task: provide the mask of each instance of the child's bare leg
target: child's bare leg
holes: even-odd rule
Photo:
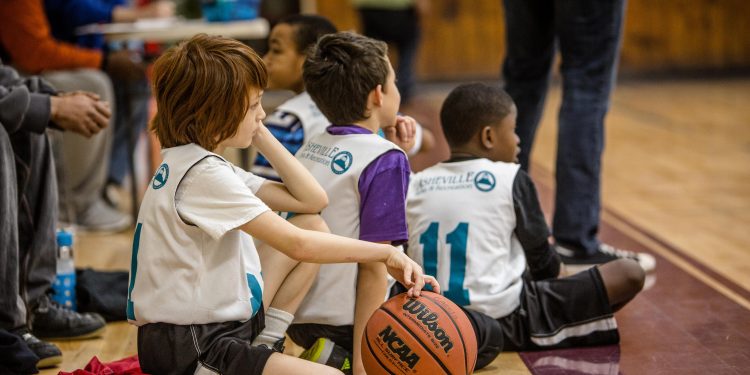
[[[263,300],[266,307],[266,327],[253,342],[253,346],[263,344],[270,346],[283,337],[284,333],[293,320],[293,316],[311,287],[319,268],[319,264],[305,263],[294,260],[266,244],[262,244],[258,248],[264,284]],[[319,231],[330,232],[327,226],[319,215],[297,215],[288,221],[300,228]]]
[[[319,268],[319,264],[305,263],[294,260],[277,250],[263,243],[258,249],[263,273],[264,288],[263,299],[266,307],[272,307],[294,313],[311,287]],[[318,215],[296,215],[288,221],[300,228],[324,232],[330,232],[322,218]]]
[[[598,269],[602,277],[612,309],[617,312],[620,309],[637,295],[643,287],[645,277],[645,273],[638,263],[629,259],[620,259],[598,266]]]
[[[332,367],[286,355],[275,353],[268,359],[263,371],[263,375],[293,375],[302,374],[341,375],[342,372]]]

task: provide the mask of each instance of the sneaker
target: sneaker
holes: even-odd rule
[[[110,233],[123,231],[131,226],[132,220],[130,216],[110,206],[101,199],[97,199],[88,207],[77,215],[77,224],[80,229],[84,231],[99,232],[106,232]]]
[[[652,272],[655,268],[656,259],[650,254],[619,249],[607,244],[601,243],[595,254],[583,257],[579,256],[575,251],[559,244],[555,245],[555,248],[562,261],[570,273],[576,273],[596,265],[605,263],[619,259],[631,259],[637,261],[643,270],[647,273]]]
[[[303,359],[333,367],[342,371],[346,375],[352,375],[351,358],[352,358],[351,353],[327,338],[319,338],[311,347],[303,352],[299,357]]]
[[[104,202],[110,207],[116,209],[121,206],[122,200],[121,196],[122,194],[122,187],[118,184],[114,182],[109,181],[105,186],[103,190],[102,195]]]
[[[62,361],[62,354],[59,348],[53,344],[39,339],[31,333],[27,327],[22,327],[11,331],[11,333],[21,337],[32,352],[39,358],[39,362],[37,362],[37,367],[42,368],[51,367],[60,364]]]
[[[99,314],[93,313],[79,313],[66,308],[58,304],[45,295],[39,301],[38,305],[32,310],[32,315],[31,326],[33,334],[39,337],[47,339],[81,339],[99,337],[105,328],[106,324],[105,320]]]

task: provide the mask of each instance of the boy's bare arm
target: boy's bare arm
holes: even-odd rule
[[[268,160],[281,178],[284,184],[270,181],[263,184],[256,194],[262,200],[272,209],[278,211],[289,211],[299,213],[318,213],[328,205],[328,198],[326,192],[317,182],[307,169],[298,162],[270,132],[265,126],[260,126],[253,140],[253,144]]]
[[[365,374],[361,353],[361,343],[366,324],[372,314],[383,302],[387,293],[387,283],[386,268],[380,263],[359,263],[358,270],[353,334],[353,374]]]
[[[389,245],[361,241],[331,234],[301,229],[293,225],[278,215],[269,211],[258,216],[254,219],[238,228],[296,260],[313,263],[361,263],[378,262],[385,263],[387,269],[390,274],[409,289],[409,296],[418,296],[425,283],[430,284],[437,293],[440,289],[437,281],[432,277],[424,274],[422,268],[402,252]]]

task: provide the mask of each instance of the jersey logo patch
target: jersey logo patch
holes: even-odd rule
[[[336,174],[342,174],[346,172],[351,166],[353,161],[353,157],[351,153],[347,151],[342,151],[333,156],[331,164],[331,170]]]
[[[169,166],[165,163],[159,167],[152,181],[152,185],[153,189],[159,189],[163,187],[166,183],[168,178],[169,172]]]
[[[482,170],[477,174],[474,179],[474,184],[477,189],[483,192],[488,192],[494,189],[496,182],[495,176],[491,172]]]

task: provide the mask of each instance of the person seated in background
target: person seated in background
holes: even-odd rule
[[[468,311],[480,333],[478,369],[487,364],[502,350],[519,351],[614,344],[620,341],[614,314],[642,290],[645,272],[636,261],[629,259],[615,260],[563,278],[560,258],[549,240],[549,232],[532,180],[518,165],[519,139],[515,132],[516,108],[510,96],[498,86],[472,82],[455,88],[444,101],[440,114],[443,131],[451,150],[451,158],[412,176],[407,201],[409,236],[408,255],[425,268],[425,272],[436,277],[444,287],[444,295]]]
[[[316,135],[322,134],[330,123],[320,111],[305,89],[303,79],[303,64],[310,50],[321,36],[337,32],[336,27],[326,18],[315,15],[293,15],[280,20],[272,29],[269,38],[269,50],[263,57],[269,72],[269,90],[291,90],[297,95],[279,106],[264,122],[271,132],[293,155],[309,140]],[[435,141],[430,131],[417,124],[414,145],[408,151],[410,156],[420,153],[428,152],[434,147]],[[251,169],[253,173],[269,179],[278,180],[278,176],[264,155],[258,154]],[[395,139],[396,134],[384,134],[391,140]]]
[[[57,40],[72,43],[81,47],[95,49],[108,53],[122,55],[132,60],[138,69],[130,69],[122,70],[110,69],[106,71],[113,83],[116,109],[114,124],[112,146],[107,174],[107,183],[104,190],[104,198],[113,208],[117,207],[120,200],[119,193],[123,186],[125,177],[129,174],[132,156],[128,148],[135,145],[139,136],[145,129],[148,121],[149,103],[151,93],[145,70],[145,63],[141,63],[143,59],[143,43],[138,41],[130,42],[116,42],[106,43],[102,34],[76,35],[76,28],[93,23],[132,22],[141,19],[163,18],[174,16],[175,3],[168,1],[155,1],[142,6],[131,6],[127,0],[44,0],[44,8],[53,35]],[[136,136],[132,141],[131,136]]]
[[[130,74],[142,68],[126,54],[106,53],[100,50],[83,48],[54,38],[44,12],[43,0],[8,0],[0,2],[0,56],[6,64],[10,64],[25,74],[39,74],[57,89],[66,92],[81,90],[94,93],[110,104],[114,103],[114,94],[111,81],[102,69]],[[108,205],[103,198],[109,162],[112,139],[112,126],[89,138],[67,132],[62,134],[58,161],[60,182],[59,193],[68,198],[61,202],[72,213],[62,220],[76,224],[79,229],[91,231],[119,231],[128,228],[133,221],[129,216]]]
[[[61,362],[62,354],[56,346],[39,338],[69,339],[95,337],[100,334],[106,323],[99,314],[80,314],[65,308],[52,301],[49,296],[56,273],[56,238],[58,195],[53,157],[49,140],[45,130],[51,128],[72,132],[88,137],[101,132],[108,125],[111,114],[108,104],[92,93],[78,92],[56,94],[54,89],[38,77],[21,78],[13,68],[3,65],[0,60],[0,213],[0,324],[0,328],[20,337],[39,359],[37,367],[49,367]]]

